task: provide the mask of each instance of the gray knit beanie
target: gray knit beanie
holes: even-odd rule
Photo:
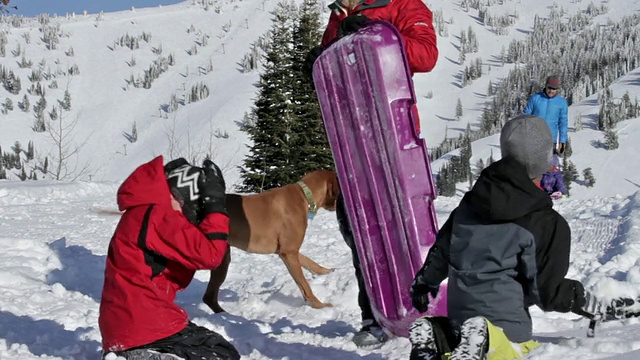
[[[533,179],[540,176],[548,170],[552,164],[552,155],[553,141],[550,130],[545,120],[539,117],[530,115],[519,115],[506,122],[501,131],[500,142],[502,157],[511,157],[526,167],[529,178]]]

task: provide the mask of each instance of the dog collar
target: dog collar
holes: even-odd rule
[[[317,212],[317,206],[314,201],[312,193],[308,186],[302,181],[298,181],[296,184],[302,189],[305,197],[308,203],[308,209],[307,218],[311,221]]]

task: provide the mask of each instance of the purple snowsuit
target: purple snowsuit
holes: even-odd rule
[[[558,191],[565,195],[567,194],[567,190],[563,178],[562,174],[555,166],[553,171],[549,171],[544,174],[543,175],[540,182],[541,187],[549,194],[551,194]]]

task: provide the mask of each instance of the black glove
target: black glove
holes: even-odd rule
[[[312,80],[312,77],[313,65],[317,59],[323,51],[324,50],[322,46],[319,45],[312,48],[307,55],[305,59],[305,61],[303,65],[303,72],[307,75],[310,80]]]
[[[348,35],[356,32],[365,24],[372,20],[367,17],[360,14],[355,14],[348,16],[340,22],[337,33],[338,39]]]
[[[435,286],[427,285],[422,283],[418,283],[414,280],[413,284],[411,286],[410,290],[412,302],[414,308],[421,313],[427,312],[429,304],[429,300],[428,295],[431,294],[432,298],[436,298],[439,290],[439,286]]]
[[[200,194],[201,208],[203,215],[214,213],[226,213],[225,198],[226,185],[220,168],[210,160],[205,160],[203,163],[203,176],[200,176],[199,183],[198,185]]]
[[[574,313],[590,319],[600,319],[605,311],[606,307],[603,302],[587,291],[583,288],[582,284],[579,283],[574,286],[574,301],[571,310]]]

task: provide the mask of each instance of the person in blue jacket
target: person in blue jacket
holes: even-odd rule
[[[553,138],[556,145],[555,152],[559,154],[563,154],[568,139],[567,135],[568,129],[568,103],[564,97],[558,95],[561,84],[560,78],[556,75],[552,75],[547,78],[545,88],[541,91],[531,96],[523,112],[524,114],[542,117],[547,123],[550,129]]]

